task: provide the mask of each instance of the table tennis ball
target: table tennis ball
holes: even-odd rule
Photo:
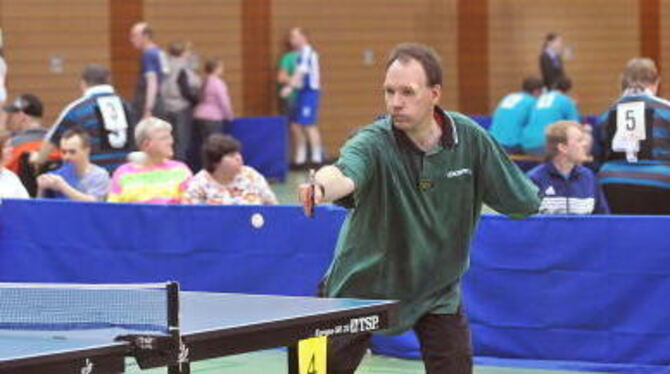
[[[258,229],[259,228],[263,227],[264,223],[264,219],[263,215],[259,213],[256,213],[251,216],[251,223],[253,227]]]

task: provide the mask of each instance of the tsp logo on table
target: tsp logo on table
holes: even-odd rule
[[[354,318],[350,320],[350,333],[356,333],[368,331],[373,331],[379,329],[380,318],[376,314],[372,316],[362,317],[358,318]]]

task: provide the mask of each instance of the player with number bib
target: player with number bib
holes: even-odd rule
[[[523,80],[522,87],[522,91],[508,94],[501,101],[494,112],[492,118],[492,124],[490,130],[491,135],[499,142],[508,153],[513,154],[517,154],[521,152],[520,141],[521,133],[528,122],[531,111],[542,91],[543,83],[539,78],[532,77],[528,77]]]
[[[530,115],[528,124],[522,132],[521,139],[521,144],[524,153],[532,155],[546,155],[545,140],[545,130],[551,124],[562,120],[566,120],[579,122],[579,113],[575,101],[566,94],[572,89],[572,83],[570,79],[566,77],[560,77],[556,83],[555,88],[541,95],[538,99]]]
[[[623,94],[608,111],[601,116],[598,128],[602,128],[603,146],[603,165],[598,176],[613,213],[628,214],[670,214],[670,102],[656,96],[660,82],[660,76],[653,60],[646,58],[636,58],[629,61],[624,70],[622,78]]]
[[[81,76],[81,87],[83,91],[83,96],[69,104],[61,113],[46,136],[46,140],[34,161],[39,164],[43,163],[51,152],[58,147],[62,136],[67,130],[78,127],[83,129],[88,133],[91,143],[91,162],[104,168],[111,174],[120,164],[125,163],[127,154],[131,151],[132,143],[132,125],[129,119],[130,108],[116,92],[110,84],[110,73],[108,69],[100,65],[87,65]]]

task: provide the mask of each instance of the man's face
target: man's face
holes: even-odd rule
[[[575,127],[570,127],[567,132],[567,141],[563,146],[561,151],[565,154],[567,160],[575,164],[580,164],[586,162],[588,159],[588,139],[584,131]]]
[[[551,48],[558,53],[562,53],[563,49],[563,46],[562,37],[558,36],[560,37],[556,37],[550,44]]]
[[[78,136],[74,136],[67,138],[63,138],[60,143],[60,147],[63,161],[67,162],[71,162],[76,165],[81,165],[85,163],[88,159],[90,154],[90,148],[83,146],[81,138]]]
[[[434,107],[439,101],[442,88],[438,85],[431,87],[427,86],[427,77],[421,64],[416,59],[403,62],[397,60],[391,64],[387,71],[384,83],[384,92],[387,111],[391,115],[393,124],[397,128],[404,131],[411,131],[427,121],[433,114]]]
[[[289,41],[291,45],[294,49],[298,49],[303,47],[306,42],[305,38],[301,31],[297,29],[292,29],[289,36]]]
[[[25,119],[25,115],[20,112],[6,112],[7,115],[6,120],[6,124],[7,128],[11,133],[15,133],[21,131],[23,126],[22,126]]]
[[[145,40],[142,30],[143,32],[142,27],[136,25],[131,29],[130,36],[130,41],[133,46],[138,49],[142,49],[144,45],[144,40]]]
[[[4,142],[4,146],[0,151],[0,168],[5,166],[4,165],[10,158],[12,153],[13,147],[9,145],[8,146],[8,142]]]
[[[155,158],[163,158],[168,159],[173,156],[173,137],[170,129],[154,129],[149,132],[149,138],[145,142],[144,152]]]

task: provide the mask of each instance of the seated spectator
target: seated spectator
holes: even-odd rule
[[[5,147],[6,143],[6,138],[0,138],[0,199],[5,198],[29,198],[29,194],[15,173],[4,167],[4,162],[8,157],[11,150],[7,147]]]
[[[148,117],[139,122],[135,130],[134,140],[144,157],[127,163],[119,167],[113,174],[108,201],[113,202],[168,203],[180,203],[187,184],[192,175],[190,169],[182,162],[171,160],[173,156],[173,146],[172,127],[169,123],[154,117]]]
[[[24,185],[30,196],[36,196],[37,186],[35,178],[41,171],[52,168],[51,164],[60,158],[59,152],[55,151],[46,154],[45,162],[40,168],[36,168],[29,161],[30,155],[35,153],[44,143],[44,138],[47,133],[47,129],[43,127],[41,121],[43,114],[43,105],[40,99],[32,94],[22,94],[11,103],[3,107],[7,115],[7,126],[11,135],[7,145],[10,150],[5,166],[16,174]]]
[[[61,198],[82,201],[101,201],[105,199],[109,189],[110,179],[108,172],[103,168],[90,162],[91,145],[89,136],[85,130],[79,128],[75,128],[67,131],[61,136],[60,147],[64,164],[57,170],[40,175],[37,179],[38,189],[38,197]]]
[[[211,204],[234,205],[259,204],[277,204],[277,200],[264,177],[254,169],[243,164],[240,143],[232,137],[221,134],[213,134],[207,138],[202,148],[202,153],[204,169],[197,173],[190,182],[185,195],[185,202],[192,204]]]
[[[548,126],[546,133],[548,158],[547,162],[536,167],[528,172],[528,176],[539,188],[542,200],[539,212],[546,214],[606,214],[610,212],[602,192],[592,171],[581,164],[589,160],[587,130],[577,122],[569,121],[560,121]]]
[[[603,164],[598,176],[613,213],[626,214],[670,214],[670,102],[656,96],[661,79],[653,60],[646,58],[636,58],[629,61],[623,72],[622,79],[623,94],[600,119],[599,127],[602,131]]]
[[[61,137],[67,130],[77,127],[86,130],[91,140],[91,161],[104,168],[110,173],[123,163],[133,146],[131,137],[133,121],[130,115],[130,106],[116,93],[110,82],[110,71],[104,66],[92,64],[86,66],[82,72],[79,85],[83,95],[65,107],[51,128],[41,149],[31,159],[36,165],[41,165],[48,154],[59,146]]]
[[[543,82],[538,78],[532,77],[528,77],[523,80],[522,87],[522,91],[511,93],[505,96],[498,105],[493,114],[492,119],[492,124],[490,130],[491,135],[499,142],[508,153],[513,154],[521,153],[521,134],[528,122],[532,109],[542,92]]]
[[[546,151],[545,144],[545,131],[548,126],[553,123],[564,120],[573,121],[579,121],[579,114],[574,100],[567,95],[573,85],[568,77],[559,77],[554,88],[540,96],[535,104],[531,112],[527,126],[523,130],[521,136],[521,144],[524,153],[532,155],[544,155]]]
[[[6,161],[6,167],[16,173],[19,173],[19,164],[21,156],[25,153],[29,153],[38,150],[42,145],[44,138],[47,133],[47,129],[42,125],[41,121],[43,114],[43,105],[40,99],[36,96],[32,94],[22,94],[11,103],[3,107],[4,111],[7,112],[7,126],[10,133],[10,138],[7,145],[11,148],[11,153]]]

